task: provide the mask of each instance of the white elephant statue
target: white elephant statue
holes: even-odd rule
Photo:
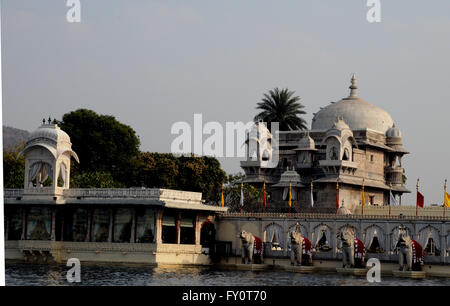
[[[242,245],[241,249],[241,253],[242,263],[245,264],[246,262],[246,258],[248,259],[247,263],[251,265],[253,258],[253,254],[254,244],[255,240],[253,234],[249,233],[244,230],[242,230],[239,236],[241,240]]]
[[[410,236],[408,235],[405,227],[400,226],[398,230],[398,242],[396,246],[397,248],[398,246],[399,254],[399,271],[411,271],[412,269],[412,240]]]
[[[355,238],[354,231],[350,227],[346,227],[345,229],[340,232],[337,236],[337,238],[341,240],[342,245],[343,261],[343,268],[353,268],[355,265],[355,250],[354,246]]]
[[[405,226],[399,226],[398,231],[398,241],[396,247],[398,247],[399,253],[399,271],[420,271],[423,264],[423,250],[421,245],[410,237],[407,232]]]
[[[291,265],[295,265],[295,261],[299,267],[300,266],[302,262],[303,247],[304,237],[302,236],[300,226],[298,222],[296,225],[296,229],[289,234],[291,243]]]
[[[248,259],[247,263],[252,264],[253,262],[258,263],[263,263],[263,244],[260,238],[255,236],[251,233],[244,230],[243,229],[238,237],[242,240],[241,241],[242,245],[241,252],[242,263],[245,264],[246,258]]]

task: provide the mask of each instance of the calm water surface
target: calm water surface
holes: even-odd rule
[[[104,286],[185,286],[213,286],[217,285],[232,286],[248,285],[253,286],[277,286],[281,285],[294,286],[337,286],[386,285],[390,286],[409,285],[430,286],[445,285],[450,286],[450,279],[432,278],[421,280],[399,279],[382,277],[382,282],[377,284],[368,283],[365,277],[345,276],[334,274],[313,274],[309,275],[296,273],[272,271],[263,272],[241,271],[219,271],[204,267],[164,268],[148,266],[126,265],[117,265],[81,264],[81,284],[69,284],[66,279],[66,273],[69,268],[63,265],[39,265],[23,263],[6,263],[6,284],[11,286],[18,285],[33,286],[84,285],[91,286],[95,285]]]

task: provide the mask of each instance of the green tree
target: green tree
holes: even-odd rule
[[[24,188],[25,163],[25,159],[23,155],[19,158],[17,158],[19,152],[23,149],[24,145],[20,145],[10,149],[3,149],[3,160],[4,188]]]
[[[296,130],[296,129],[303,130],[307,129],[306,121],[299,116],[307,114],[303,110],[304,106],[299,101],[301,97],[294,96],[294,92],[287,89],[280,89],[276,88],[263,95],[263,99],[257,105],[257,109],[263,110],[253,118],[256,123],[260,120],[267,123],[267,127],[270,129],[272,122],[279,122],[279,128],[281,131]]]
[[[243,181],[244,175],[240,173],[238,174],[228,176],[224,191],[225,204],[229,209],[230,212],[237,212],[242,210],[242,212],[256,212],[261,211],[262,205],[262,190],[257,188],[252,185],[243,183],[242,185],[243,189],[244,201],[244,205],[241,210],[240,198],[241,200],[241,182]]]
[[[72,146],[73,150],[77,153],[80,159],[80,164],[73,163],[72,172],[76,175],[86,172],[94,172],[111,173],[112,178],[117,182],[127,186],[131,186],[135,184],[135,173],[138,161],[140,141],[135,132],[130,126],[121,123],[112,116],[100,115],[91,110],[85,109],[79,109],[63,115],[62,120],[58,123],[61,127],[71,138]]]
[[[138,185],[142,185],[148,187],[175,189],[178,187],[177,178],[179,174],[178,171],[178,159],[173,154],[167,153],[160,153],[142,152],[139,157],[139,168],[137,177]]]
[[[145,152],[140,155],[139,160],[138,181],[143,185],[147,187],[164,188],[183,190],[187,191],[202,192],[203,198],[208,204],[217,205],[220,194],[222,183],[226,181],[226,174],[221,168],[220,164],[216,158],[205,156],[175,156],[170,153],[159,153]]]
[[[72,177],[70,182],[71,188],[117,188],[124,187],[124,185],[115,181],[112,176],[111,173],[107,172],[93,171],[95,172],[85,172],[77,174]]]

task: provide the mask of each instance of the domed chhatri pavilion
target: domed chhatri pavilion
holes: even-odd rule
[[[72,145],[69,135],[65,132],[56,124],[51,124],[50,118],[47,125],[44,120],[42,125],[30,135],[23,150],[19,155],[26,155],[25,166],[25,174],[24,195],[31,194],[34,198],[51,193],[58,198],[62,196],[64,189],[68,189],[70,184],[70,170],[71,156],[79,163],[78,155],[72,149]],[[46,181],[49,182],[45,187],[44,184]]]
[[[404,187],[403,178],[402,156],[409,153],[402,147],[402,138],[400,130],[396,127],[392,118],[386,111],[358,97],[356,75],[352,76],[349,96],[320,109],[312,119],[311,131],[280,131],[278,139],[278,166],[269,168],[261,153],[258,161],[247,147],[247,160],[241,162],[241,166],[245,172],[244,182],[260,186],[265,182],[272,201],[270,209],[275,209],[277,205],[283,207],[287,206],[289,184],[291,184],[295,211],[304,211],[311,206],[311,182],[313,185],[314,212],[330,212],[336,210],[336,192],[339,185],[339,203],[343,211],[352,212],[362,203],[362,189],[364,185],[365,201],[366,205],[387,205],[389,201],[390,188],[400,204],[402,194],[411,192]],[[267,131],[268,138],[272,138],[271,133]],[[257,147],[257,153],[264,150]]]

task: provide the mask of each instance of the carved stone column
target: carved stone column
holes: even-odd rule
[[[162,242],[162,222],[163,212],[162,210],[158,210],[156,213],[156,217],[155,236],[155,240],[157,244],[161,244]]]
[[[27,212],[25,208],[24,207],[22,214],[22,231],[21,240],[26,240],[27,226]]]
[[[131,228],[130,243],[135,243],[136,241],[136,208],[132,208],[132,223]]]
[[[109,211],[110,215],[109,222],[109,228],[108,241],[110,244],[113,240],[113,230],[114,214],[114,210],[111,208]]]
[[[200,241],[201,229],[200,217],[198,213],[196,214],[195,225],[195,243],[196,245],[200,245]]]
[[[89,242],[91,241],[90,236],[91,238],[91,225],[92,215],[92,211],[89,207],[87,210],[87,233],[85,238],[85,242]]]
[[[61,226],[60,237],[60,241],[64,241],[64,223],[65,213],[64,209],[62,209],[60,210]]]
[[[337,251],[338,245],[336,236],[337,236],[338,231],[336,221],[334,221],[333,228],[334,229],[330,230],[330,236],[332,237],[327,237],[327,239],[331,240],[330,243],[332,240],[332,248],[333,258],[336,258],[337,256]]]
[[[52,213],[51,218],[52,218],[51,223],[51,241],[56,241],[56,207],[52,209]]]
[[[179,212],[175,222],[176,224],[176,230],[177,240],[177,244],[180,244],[181,225],[181,216],[182,218],[181,212]]]
[[[8,240],[9,224],[9,220],[10,216],[9,215],[9,211],[5,209],[4,211],[5,229],[5,234],[4,239],[5,241]]]
[[[446,243],[446,237],[442,231],[441,231],[440,235],[441,243],[440,242],[441,246],[441,263],[445,263],[447,246]]]

